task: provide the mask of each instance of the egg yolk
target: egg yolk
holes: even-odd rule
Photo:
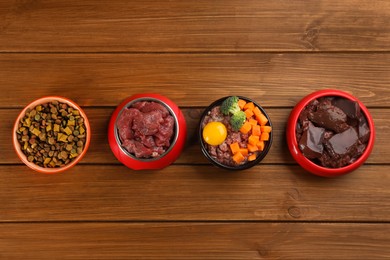
[[[210,122],[204,127],[203,132],[203,137],[204,141],[210,145],[214,146],[219,145],[223,143],[227,136],[227,130],[224,124],[220,122]]]

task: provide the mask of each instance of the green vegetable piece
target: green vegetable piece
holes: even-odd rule
[[[224,115],[233,114],[233,115],[240,111],[241,111],[238,105],[239,98],[236,96],[233,96],[226,98],[221,105],[221,111]]]
[[[35,121],[39,121],[41,117],[39,114],[36,114],[34,118],[35,118]]]
[[[238,111],[237,113],[232,116],[230,120],[230,124],[233,130],[235,131],[239,131],[242,126],[245,122],[246,120],[246,116],[245,112],[241,111]]]

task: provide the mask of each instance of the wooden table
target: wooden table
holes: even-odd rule
[[[213,0],[163,1],[159,0],[125,1],[33,1],[1,1],[0,6],[0,152],[0,259],[330,259],[390,259],[390,152],[388,135],[390,126],[390,1],[265,1]],[[349,175],[332,179],[316,177],[306,172],[294,162],[287,149],[285,138],[286,121],[293,106],[307,93],[326,88],[340,89],[355,95],[368,107],[374,118],[377,134],[375,148],[365,165]],[[160,171],[135,172],[121,165],[110,151],[106,136],[108,120],[115,107],[127,96],[145,92],[155,92],[167,96],[179,105],[185,114],[189,130],[186,147],[181,156],[174,164]],[[18,113],[31,101],[42,96],[55,94],[67,97],[75,101],[85,109],[92,125],[92,142],[87,154],[76,167],[59,175],[45,175],[32,172],[17,158],[11,143],[11,128]],[[212,166],[201,154],[196,133],[200,113],[213,101],[225,95],[243,95],[254,99],[264,106],[271,116],[274,126],[274,142],[269,154],[261,164],[243,172],[228,172]]]

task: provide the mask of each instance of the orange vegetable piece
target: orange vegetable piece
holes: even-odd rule
[[[263,151],[265,146],[265,145],[264,141],[259,141],[256,145],[260,151]]]
[[[253,129],[253,126],[257,125],[258,122],[256,122],[258,121],[252,118],[251,117],[248,121],[252,126]]]
[[[245,100],[239,99],[238,103],[238,107],[239,106],[241,110],[244,110],[244,106],[245,106],[247,102]]]
[[[268,141],[269,139],[269,133],[263,132],[262,134],[261,132],[260,140],[263,141]]]
[[[257,143],[258,141],[259,143],[259,136],[251,135],[248,139],[248,143],[252,145],[256,145]]]
[[[237,142],[230,144],[230,148],[233,154],[235,154],[240,151],[240,148],[238,142]]]
[[[256,117],[257,120],[261,126],[265,126],[268,122],[268,120],[265,116],[264,114],[259,115],[261,116]]]
[[[250,119],[254,114],[252,110],[251,109],[247,109],[244,111],[246,115],[247,120],[248,119]]]
[[[237,152],[237,153],[233,155],[233,160],[238,164],[245,160],[245,157],[239,152]]]
[[[252,128],[252,135],[256,136],[260,136],[261,134],[261,129],[260,125],[253,125]]]
[[[256,145],[252,145],[248,143],[247,145],[249,152],[254,152],[258,151],[258,147]]]
[[[244,156],[247,156],[249,152],[247,148],[240,148],[239,152]]]
[[[256,154],[252,154],[248,157],[248,161],[254,161],[256,158]]]
[[[251,130],[252,126],[247,120],[240,129],[240,132],[244,134],[246,134]]]
[[[261,126],[261,132],[271,133],[270,132],[272,131],[272,127],[270,126]]]
[[[255,107],[253,102],[249,102],[245,104],[244,109],[245,110],[250,109],[252,111]]]
[[[256,117],[256,118],[260,117],[261,113],[262,114],[261,110],[257,107],[256,106],[253,110],[254,114]]]

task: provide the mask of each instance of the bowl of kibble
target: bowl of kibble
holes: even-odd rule
[[[198,134],[202,152],[207,159],[214,165],[221,168],[229,170],[242,170],[250,168],[262,161],[267,154],[271,146],[273,138],[272,124],[270,118],[264,109],[256,102],[249,98],[241,96],[228,96],[217,100],[207,107],[203,113],[200,120]]]
[[[159,94],[151,93],[142,93],[133,95],[127,98],[117,106],[110,119],[108,130],[108,139],[111,150],[117,159],[126,166],[134,170],[157,170],[166,167],[175,161],[180,155],[185,145],[187,129],[184,114],[174,102],[168,98]]]
[[[375,134],[375,129],[372,117],[368,110],[360,100],[348,93],[339,90],[329,89],[314,92],[303,98],[294,108],[290,114],[286,131],[288,147],[293,158],[306,170],[316,175],[326,177],[335,177],[349,173],[361,166],[367,160],[374,146]]]
[[[49,174],[61,172],[66,170],[77,164],[84,156],[89,146],[91,135],[90,127],[88,119],[83,110],[74,102],[64,97],[52,96],[48,96],[35,100],[24,108],[16,119],[13,130],[13,141],[14,147],[18,156],[27,166],[36,171]]]

